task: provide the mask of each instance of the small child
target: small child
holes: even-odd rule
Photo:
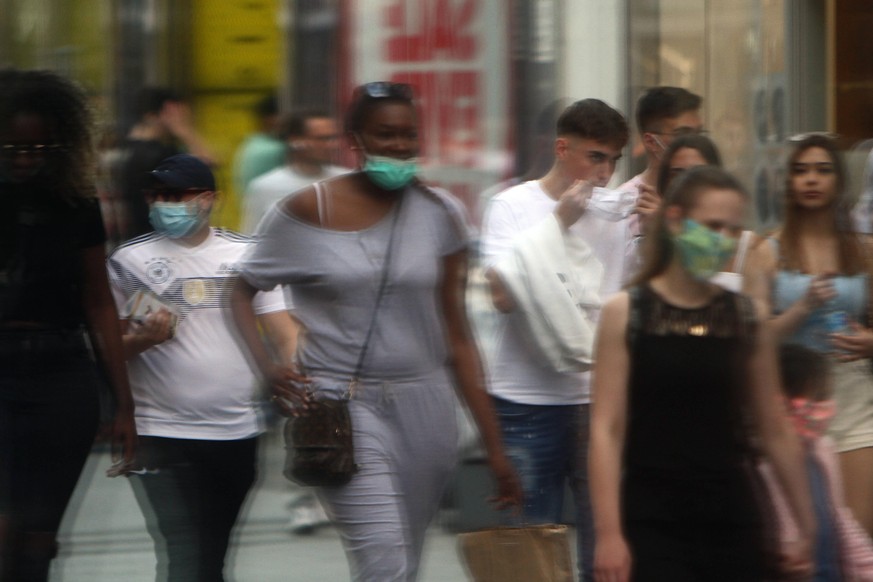
[[[824,434],[835,411],[830,376],[830,363],[824,355],[799,345],[787,344],[780,349],[780,365],[787,411],[803,446],[811,497],[817,522],[814,550],[815,570],[814,582],[837,581],[873,581],[873,544],[845,505],[843,490],[836,452],[832,440]],[[779,543],[783,548],[797,538],[797,528],[786,500],[769,465],[762,463],[759,469],[765,481],[778,525]]]

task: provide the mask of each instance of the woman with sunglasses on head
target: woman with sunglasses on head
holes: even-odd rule
[[[870,325],[870,241],[852,230],[845,187],[847,176],[835,142],[827,134],[807,134],[796,139],[787,164],[784,225],[752,252],[745,276],[747,293],[771,306],[772,315],[770,325],[778,341],[800,344],[831,356],[836,413],[828,431],[838,449],[848,507],[868,533],[873,533],[873,375],[870,364],[873,353],[873,332],[862,324]]]
[[[110,292],[104,265],[105,235],[97,199],[93,196],[90,121],[84,94],[68,80],[48,71],[22,71],[0,70],[0,194],[4,203],[0,228],[0,565],[0,581],[47,581],[50,563],[57,552],[56,532],[98,431],[100,368],[115,392],[115,419],[112,429],[113,445],[120,446],[126,462],[132,459],[136,437],[133,420],[133,406],[124,365],[116,310]]]
[[[777,403],[778,377],[773,346],[749,299],[713,284],[709,279],[730,257],[743,224],[747,196],[737,181],[719,168],[699,167],[685,171],[670,185],[645,239],[645,263],[629,289],[606,303],[600,319],[593,382],[593,407],[589,461],[596,539],[594,571],[598,582],[711,580],[738,582],[765,580],[764,523],[749,474],[753,449],[752,430],[785,487],[802,533],[797,545],[788,549],[781,567],[798,576],[809,572],[808,537],[814,526],[803,481],[799,448]]]
[[[496,420],[484,387],[479,357],[469,331],[463,302],[467,257],[466,223],[459,203],[448,194],[428,188],[417,179],[418,124],[411,86],[391,83],[372,83],[356,88],[346,116],[346,132],[359,161],[359,171],[314,184],[278,202],[260,225],[258,245],[243,267],[234,298],[234,314],[246,342],[271,385],[275,400],[284,413],[292,415],[312,397],[343,397],[353,379],[358,382],[349,402],[358,472],[347,485],[318,489],[329,515],[340,529],[355,582],[413,581],[417,577],[426,529],[436,510],[457,458],[454,383],[477,421],[498,487],[498,506],[520,503],[521,488],[501,446]],[[257,336],[249,303],[254,291],[278,284],[291,285],[297,315],[306,333],[295,366],[275,366]]]

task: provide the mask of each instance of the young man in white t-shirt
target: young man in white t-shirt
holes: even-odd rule
[[[287,163],[252,180],[246,190],[243,203],[242,231],[253,235],[260,221],[270,208],[279,200],[318,181],[347,173],[349,169],[331,164],[337,155],[339,132],[336,121],[325,113],[316,111],[300,111],[288,115],[280,125],[279,137],[287,146]]]
[[[586,580],[591,575],[593,539],[587,481],[589,373],[557,371],[532,344],[524,313],[519,309],[495,266],[520,243],[520,234],[555,216],[567,235],[582,237],[604,268],[599,288],[602,295],[619,291],[625,274],[628,232],[626,220],[611,222],[584,212],[593,187],[607,185],[628,139],[628,128],[623,115],[600,100],[588,99],[571,104],[558,118],[553,165],[541,179],[524,182],[492,197],[485,217],[482,248],[483,259],[495,307],[503,314],[498,323],[493,357],[489,363],[489,387],[500,421],[508,456],[514,461],[525,491],[524,520],[529,523],[560,522],[564,488],[570,484],[576,500],[580,550],[580,571]]]
[[[641,235],[640,219],[654,213],[660,204],[660,197],[664,194],[656,192],[659,165],[664,152],[677,136],[699,134],[703,132],[703,123],[700,111],[702,101],[701,97],[683,88],[667,86],[651,87],[644,92],[637,102],[635,117],[638,132],[646,154],[646,167],[643,172],[633,177],[618,188],[622,191],[633,191],[638,193],[637,214],[632,220],[631,228],[635,235]]]
[[[158,550],[158,568],[170,582],[212,581],[221,579],[231,529],[255,477],[257,438],[264,430],[263,402],[258,379],[236,341],[234,323],[227,310],[237,265],[253,241],[238,234],[209,226],[208,220],[216,197],[214,179],[209,167],[193,156],[182,154],[165,159],[152,173],[153,187],[145,193],[155,231],[119,246],[108,258],[110,281],[122,319],[123,339],[134,400],[139,443],[136,465],[128,473]],[[257,311],[279,354],[286,357],[293,351],[296,332],[279,287],[258,297]]]

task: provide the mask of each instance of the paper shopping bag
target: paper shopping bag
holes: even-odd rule
[[[573,582],[574,578],[568,536],[568,527],[564,525],[547,524],[518,527],[496,527],[459,535],[459,549],[472,582]]]

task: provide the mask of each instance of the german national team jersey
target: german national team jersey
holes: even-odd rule
[[[156,233],[144,235],[119,246],[108,258],[108,270],[114,296],[121,318],[144,316],[149,310],[165,306],[175,317],[175,332],[172,338],[141,353],[127,362],[136,408],[137,429],[141,435],[212,440],[245,439],[262,431],[262,393],[236,332],[229,306],[230,295],[237,276],[237,266],[253,243],[252,239],[226,230],[213,228],[205,241],[194,248]],[[258,293],[253,301],[257,315],[286,310],[281,287]]]

